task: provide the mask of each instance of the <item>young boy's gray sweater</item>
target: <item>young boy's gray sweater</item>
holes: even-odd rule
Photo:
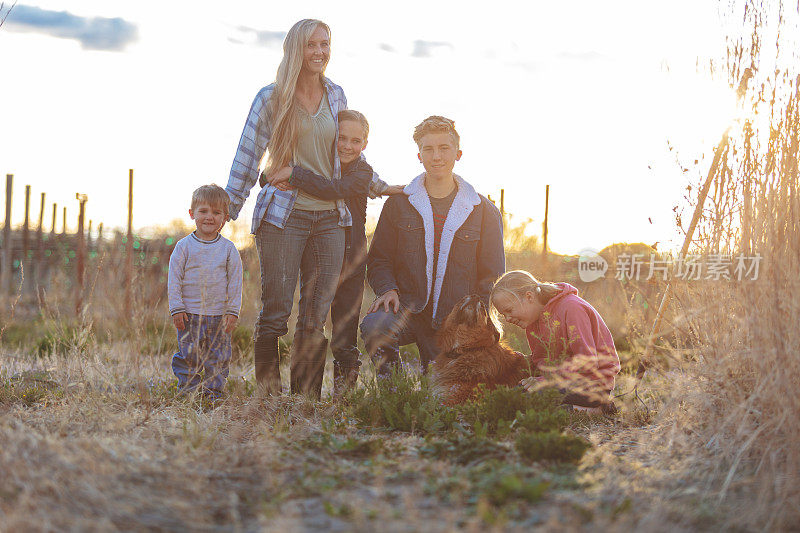
[[[182,312],[201,315],[214,316],[229,314],[238,317],[241,304],[242,280],[242,264],[239,252],[231,241],[219,235],[212,241],[201,240],[192,232],[177,243],[170,257],[168,281],[168,291],[170,315]]]

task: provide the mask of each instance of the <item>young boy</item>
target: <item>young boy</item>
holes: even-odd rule
[[[179,349],[172,359],[172,369],[178,380],[178,390],[189,391],[201,386],[204,394],[213,399],[221,398],[228,373],[231,354],[231,333],[237,322],[241,304],[242,264],[239,253],[232,242],[218,234],[228,217],[229,196],[226,191],[217,185],[204,185],[194,191],[189,212],[197,229],[177,243],[170,258],[168,281],[169,308],[178,336]]]
[[[424,371],[437,355],[435,336],[444,319],[463,296],[477,293],[488,307],[492,283],[505,271],[501,217],[497,208],[462,178],[452,172],[462,154],[453,121],[441,116],[430,116],[416,127],[413,137],[419,148],[418,158],[426,171],[404,188],[405,195],[390,197],[384,205],[368,255],[368,280],[377,297],[362,322],[361,329],[367,350],[378,366],[378,374],[385,376],[399,360],[399,346],[416,342]]]
[[[271,178],[270,182],[280,188],[296,187],[316,197],[327,200],[343,198],[352,216],[352,227],[347,228],[345,254],[340,280],[331,308],[331,316],[333,327],[331,346],[334,358],[334,396],[338,396],[355,385],[359,372],[360,363],[357,342],[358,324],[365,280],[367,248],[365,231],[367,196],[374,198],[381,195],[402,194],[403,186],[390,186],[381,180],[361,155],[368,144],[369,123],[362,113],[352,110],[345,110],[338,113],[339,129],[337,149],[342,166],[342,180],[330,180],[297,166],[287,167]]]

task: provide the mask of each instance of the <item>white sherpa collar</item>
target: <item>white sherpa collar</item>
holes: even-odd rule
[[[455,233],[467,219],[475,207],[481,203],[480,197],[471,185],[458,175],[453,174],[458,190],[449,211],[444,225],[440,242],[436,276],[434,278],[433,271],[434,232],[432,207],[425,185],[425,173],[418,176],[404,188],[404,193],[408,195],[410,204],[418,211],[422,218],[425,232],[427,295],[431,295],[431,287],[434,286],[433,297],[433,314],[435,318],[450,250]]]

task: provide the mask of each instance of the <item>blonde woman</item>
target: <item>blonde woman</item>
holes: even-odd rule
[[[291,392],[320,398],[327,343],[323,329],[340,274],[345,243],[344,227],[351,225],[351,216],[343,200],[323,200],[298,190],[266,184],[258,194],[252,225],[260,260],[262,308],[255,327],[255,371],[258,385],[271,395],[281,392],[278,351],[278,338],[286,333],[298,276],[300,281],[300,304],[291,357]],[[230,218],[236,219],[243,204],[258,179],[258,168],[265,151],[269,152],[264,174],[271,175],[287,165],[296,164],[328,179],[340,179],[340,162],[335,149],[338,132],[337,114],[347,106],[343,90],[323,75],[330,56],[331,33],[328,25],[318,20],[306,19],[298,22],[289,30],[284,42],[284,55],[277,71],[276,81],[259,91],[250,109],[234,160],[226,189],[231,199]]]

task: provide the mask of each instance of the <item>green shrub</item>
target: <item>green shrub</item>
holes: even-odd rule
[[[232,360],[239,360],[248,358],[253,349],[253,329],[239,324],[233,331],[231,335],[232,353]]]
[[[23,347],[27,347],[38,342],[39,337],[42,333],[42,329],[43,323],[39,320],[23,324],[21,323],[8,323],[0,326],[0,341],[4,346]]]
[[[448,472],[437,469],[429,472],[424,489],[425,493],[447,503],[459,503],[477,507],[478,513],[483,502],[489,504],[493,511],[516,502],[535,502],[541,498],[552,482],[541,479],[539,467],[506,462],[492,459],[461,468],[455,468]]]
[[[561,431],[569,425],[573,417],[569,412],[562,408],[549,409],[541,411],[533,409],[529,409],[524,413],[517,413],[515,428],[519,431],[536,432]]]
[[[459,411],[464,421],[472,426],[475,431],[476,435],[507,435],[512,429],[515,419],[527,417],[527,423],[532,424],[537,423],[551,427],[564,427],[566,422],[562,424],[562,420],[568,420],[569,416],[564,409],[560,408],[562,396],[557,391],[549,390],[533,393],[529,393],[518,387],[510,388],[502,386],[490,391],[481,390],[476,398],[459,407]],[[529,411],[541,414],[528,416]]]
[[[578,436],[563,434],[557,431],[534,433],[522,432],[517,435],[515,445],[517,452],[523,457],[532,461],[551,461],[565,463],[577,463],[591,446],[589,442]]]
[[[50,328],[46,332],[39,340],[36,347],[36,352],[38,356],[57,355],[63,355],[74,351],[80,354],[85,354],[90,346],[92,339],[92,329],[90,324],[84,325],[74,325],[56,324]]]
[[[60,396],[62,392],[57,382],[52,380],[49,372],[45,371],[25,371],[0,382],[0,405],[21,403],[30,406],[41,402],[51,396]]]
[[[171,321],[168,323],[149,323],[144,326],[143,334],[138,342],[136,343],[141,353],[158,356],[166,354],[174,354],[178,349],[177,333]]]
[[[379,378],[367,382],[365,388],[355,390],[347,398],[352,416],[361,426],[384,427],[395,430],[425,434],[445,431],[451,429],[456,420],[456,411],[442,405],[431,392],[427,376],[419,376],[412,372],[404,369],[397,369],[388,378]]]
[[[300,443],[302,445],[318,449],[323,449],[338,455],[352,457],[372,457],[384,453],[387,449],[387,444],[383,438],[361,438],[354,436],[341,437],[325,432],[321,432],[313,435]]]
[[[449,460],[458,464],[464,465],[481,462],[493,459],[504,459],[510,451],[505,447],[489,439],[471,436],[467,437],[459,436],[442,441],[432,441],[423,446],[419,450],[420,455],[445,460]]]
[[[511,464],[503,464],[492,462],[488,462],[470,471],[469,476],[475,489],[473,498],[476,500],[485,499],[494,506],[502,506],[513,501],[520,500],[528,502],[538,501],[549,487],[549,482],[540,479],[534,471]]]
[[[526,480],[515,474],[510,473],[493,479],[484,487],[483,494],[493,505],[502,505],[506,503],[510,500],[520,499],[528,502],[534,502],[539,500],[548,487],[548,483],[540,480]]]

